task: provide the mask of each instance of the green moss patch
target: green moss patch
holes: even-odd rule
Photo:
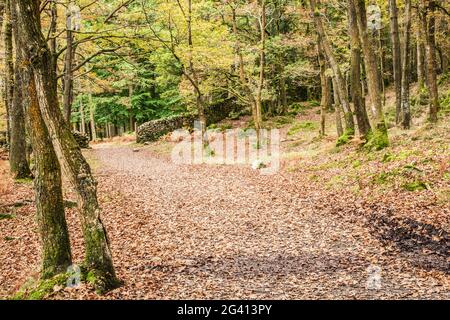
[[[33,179],[29,178],[22,178],[18,179],[15,179],[14,182],[20,184],[29,184],[33,183]]]
[[[15,217],[12,215],[12,214],[0,213],[0,220],[7,219],[11,219]]]
[[[56,291],[58,287],[65,286],[69,275],[67,274],[59,274],[50,279],[40,280],[31,280],[24,284],[20,290],[16,294],[11,297],[11,299],[16,300],[40,300],[44,299],[48,297]]]
[[[406,183],[402,185],[403,189],[404,189],[408,191],[420,191],[428,189],[428,184],[422,181],[415,181],[413,182]]]
[[[294,135],[302,131],[312,131],[316,130],[318,126],[317,123],[309,121],[303,121],[295,124],[290,128],[287,134],[290,135]]]

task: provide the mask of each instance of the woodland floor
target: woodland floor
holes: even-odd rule
[[[120,143],[102,143],[85,152],[98,180],[103,219],[109,234],[117,275],[125,282],[123,286],[103,296],[98,296],[87,284],[75,289],[60,289],[48,298],[131,299],[343,299],[403,299],[407,298],[446,299],[450,298],[449,238],[450,214],[448,198],[449,186],[448,125],[447,121],[427,133],[417,128],[406,133],[392,133],[391,145],[387,150],[371,153],[357,151],[356,142],[336,150],[333,137],[315,143],[316,132],[283,133],[283,165],[278,174],[265,176],[247,166],[176,165],[167,157],[172,143],[163,141],[144,146]],[[36,276],[39,266],[39,246],[34,215],[32,184],[25,182],[13,184],[7,176],[6,161],[1,161],[2,178],[0,210],[4,210],[0,224],[0,297],[6,298],[17,290],[29,277]],[[76,213],[69,201],[67,213],[75,263],[82,262],[82,238]],[[380,267],[381,288],[368,290],[367,283],[371,270]],[[413,192],[401,186],[421,180],[424,187]],[[300,118],[317,121],[315,109]],[[65,198],[74,199],[69,191]]]

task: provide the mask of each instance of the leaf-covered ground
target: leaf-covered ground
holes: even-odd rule
[[[354,144],[335,150],[332,139],[316,142],[313,132],[308,137],[309,124],[287,133],[294,123],[283,129],[283,169],[275,176],[265,176],[247,166],[176,165],[166,156],[172,145],[168,142],[160,142],[147,146],[115,144],[99,144],[86,153],[99,182],[99,194],[118,275],[125,282],[123,286],[103,296],[98,296],[86,284],[74,289],[58,287],[48,298],[131,299],[192,299],[215,298],[306,299],[423,298],[449,299],[449,242],[448,169],[448,133],[444,125],[422,134],[416,139],[413,130],[404,137],[393,135],[391,147],[383,151],[370,153],[359,151]],[[7,177],[7,165],[3,160],[0,211],[0,297],[7,297],[19,289],[30,277],[37,276],[39,265],[39,246],[34,217],[32,183],[24,181],[13,184]],[[83,244],[77,216],[71,202],[67,200],[67,213],[75,263],[81,263]],[[419,180],[425,183],[412,192],[403,185]],[[375,288],[368,283],[372,278],[379,282]],[[68,191],[65,199],[74,199]]]
[[[412,130],[405,131],[392,127],[389,131],[391,146],[381,151],[365,152],[356,139],[341,147],[335,147],[334,114],[327,114],[327,136],[318,138],[319,113],[316,104],[296,105],[297,117],[275,117],[266,121],[264,126],[281,129],[282,168],[275,176],[264,176],[249,166],[177,165],[171,162],[169,155],[175,143],[166,138],[146,146],[133,145],[131,137],[94,145],[93,149],[85,152],[98,180],[103,219],[109,234],[116,270],[125,285],[103,296],[99,296],[86,284],[74,289],[58,287],[46,298],[81,299],[201,299],[208,298],[239,299],[248,298],[271,299],[363,299],[367,298],[382,299],[448,299],[450,290],[449,232],[450,228],[450,169],[449,90],[442,93],[443,110],[439,124],[433,127],[425,124],[426,106],[413,106],[414,121]],[[6,154],[0,152],[0,298],[6,298],[38,276],[40,249],[35,217],[32,181],[12,181],[9,176]],[[83,260],[83,242],[72,191],[65,190],[66,210],[75,264]],[[249,118],[242,117],[238,120],[223,122],[215,127],[220,129],[252,127]],[[386,111],[387,121],[392,123],[392,107]],[[388,96],[388,105],[393,105],[392,91]]]

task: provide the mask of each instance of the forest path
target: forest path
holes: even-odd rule
[[[108,298],[193,299],[207,298],[226,299],[255,298],[268,299],[445,297],[447,293],[440,283],[419,270],[409,266],[401,259],[385,255],[383,245],[371,236],[362,219],[355,214],[339,214],[339,204],[327,193],[316,189],[307,178],[283,172],[270,176],[260,175],[258,171],[239,166],[177,165],[144,149],[135,152],[128,146],[100,146],[89,152],[88,157],[95,160],[95,172],[98,178],[104,219],[110,236],[117,272],[125,282],[124,286],[108,294]],[[373,279],[372,288],[367,289],[368,281]]]

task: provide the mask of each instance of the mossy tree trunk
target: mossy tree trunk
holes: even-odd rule
[[[396,103],[396,124],[400,124],[401,108],[401,80],[402,74],[401,67],[402,69],[401,57],[400,38],[399,34],[398,15],[398,9],[396,0],[389,0],[389,6],[390,26],[392,50],[393,73]]]
[[[417,45],[416,43],[417,49],[416,47],[417,53],[417,74],[418,86],[417,90],[419,94],[420,94],[425,85],[425,70],[424,63],[425,63],[424,59],[425,53],[424,38],[422,34],[423,32],[422,27],[419,22],[419,25],[417,26],[416,37]],[[419,14],[419,20],[420,18],[420,12]]]
[[[52,142],[66,175],[76,191],[82,226],[85,245],[85,267],[91,276],[98,291],[103,292],[116,287],[119,283],[114,269],[106,231],[100,217],[101,212],[97,198],[97,186],[89,166],[72,134],[68,125],[64,119],[58,104],[56,81],[56,75],[52,67],[51,53],[41,31],[39,8],[39,1],[16,0],[21,43],[24,50],[24,56],[31,65],[41,113],[49,133],[53,137]]]
[[[364,58],[368,89],[370,100],[370,105],[374,123],[366,145],[368,149],[375,149],[379,150],[389,146],[387,128],[384,117],[382,100],[380,88],[379,73],[377,69],[377,62],[375,46],[373,43],[373,37],[369,33],[367,26],[367,22],[365,2],[364,0],[352,0],[356,10],[358,27]]]
[[[321,42],[320,36],[318,36],[317,46],[318,52],[318,58],[320,74],[321,86],[321,112],[320,117],[321,115],[320,126],[320,135],[323,136],[325,135],[325,116],[326,110],[331,97],[331,92],[328,79],[326,75],[326,62],[325,57],[323,53],[323,48]]]
[[[36,207],[36,213],[40,237],[42,243],[41,276],[42,279],[50,278],[60,273],[64,273],[72,263],[69,236],[65,217],[63,197],[62,192],[61,169],[55,152],[53,148],[50,136],[41,114],[36,88],[34,83],[29,65],[21,56],[21,50],[17,51],[18,64],[17,64],[23,85],[21,86],[22,92],[24,110],[26,111],[26,122],[33,150],[33,154],[35,165],[34,176],[34,180]],[[16,36],[16,46],[19,46]]]
[[[437,83],[437,72],[435,36],[435,20],[434,13],[436,5],[434,1],[429,1],[421,0],[420,7],[420,13],[421,27],[423,31],[422,33],[424,37],[426,69],[427,73],[426,81],[430,97],[429,110],[429,121],[433,123],[437,122],[438,119],[437,114],[439,110],[439,103]],[[427,13],[431,12],[430,15]]]
[[[333,88],[334,104],[335,112],[336,126],[338,138],[339,137],[343,136],[344,131],[343,130],[342,122],[341,117],[341,110],[342,108],[339,96],[337,92],[337,86],[336,81],[334,77],[332,77]]]
[[[92,142],[97,140],[97,135],[95,119],[94,114],[95,113],[94,109],[95,107],[92,100],[92,93],[90,93],[89,96],[89,112],[90,126]]]
[[[52,277],[57,274],[66,272],[68,266],[72,265],[71,256],[70,244],[64,209],[64,205],[62,193],[61,169],[48,132],[41,115],[37,99],[36,89],[32,80],[29,84],[29,91],[30,103],[27,112],[29,119],[29,129],[32,143],[35,166],[35,176],[34,180],[36,204],[36,211],[42,245],[42,262],[41,277],[45,279]]]
[[[14,69],[13,52],[13,25],[17,22],[11,10],[11,5],[10,0],[5,0],[5,52],[6,74],[6,98],[9,120],[9,153],[10,169],[12,174],[15,179],[20,179],[29,178],[31,175],[28,162],[26,148],[26,138],[24,112],[22,104],[22,98],[20,73],[18,71],[18,65],[17,61]]]
[[[14,80],[13,50],[12,26],[11,15],[10,9],[8,5],[9,1],[4,1],[4,11],[3,18],[4,22],[3,29],[4,51],[4,101],[6,110],[7,120],[7,139],[8,145],[10,144],[11,122],[11,108],[13,96]]]
[[[411,124],[411,119],[410,104],[409,100],[410,96],[410,73],[409,75],[410,67],[410,52],[409,48],[410,42],[411,16],[411,0],[405,0],[405,5],[404,28],[402,55],[402,66],[401,89],[401,105],[402,117],[401,117],[403,129],[409,129]]]
[[[63,102],[64,116],[67,123],[70,124],[71,119],[73,96],[73,70],[72,72],[75,55],[76,46],[74,44],[74,35],[73,30],[72,19],[70,15],[66,15],[66,49],[64,61],[63,94]],[[70,7],[73,3],[70,0],[68,4]],[[52,51],[52,57],[54,54]]]
[[[354,108],[360,136],[366,140],[371,130],[369,119],[367,113],[361,85],[361,45],[360,41],[356,15],[356,11],[350,0],[348,0],[348,9],[349,31],[351,42],[351,95]]]

